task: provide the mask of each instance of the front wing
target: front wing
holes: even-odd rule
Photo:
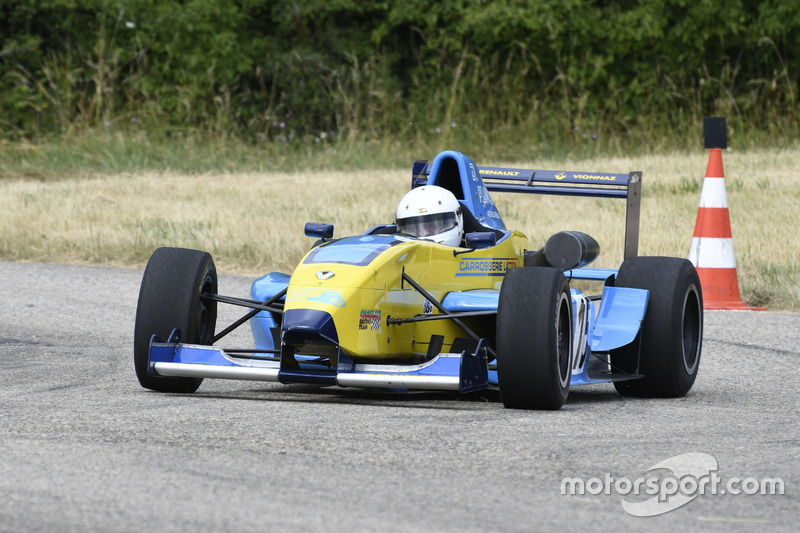
[[[215,346],[184,344],[179,343],[180,333],[176,328],[166,342],[154,335],[151,340],[150,349],[149,372],[158,376],[213,378],[290,383],[310,383],[327,386],[440,390],[455,390],[463,393],[486,388],[497,383],[496,371],[489,372],[485,351],[480,343],[473,354],[466,350],[460,354],[443,353],[422,364],[404,365],[355,364],[340,353],[338,367],[332,372],[319,372],[320,366],[325,366],[316,356],[295,356],[300,368],[282,368],[280,358],[234,356]]]
[[[474,352],[467,350],[460,353],[441,353],[421,364],[356,364],[340,349],[334,369],[328,361],[316,356],[294,355],[297,364],[282,365],[279,355],[269,356],[251,353],[235,353],[216,346],[181,344],[179,331],[175,330],[166,342],[153,335],[150,348],[149,371],[152,375],[246,380],[287,383],[306,383],[330,386],[372,388],[471,391],[498,386],[496,364],[488,365],[486,340],[481,339]],[[612,351],[635,342],[646,310],[649,293],[645,290],[605,286],[598,310],[595,302],[580,291],[572,289],[573,324],[572,385],[578,385],[637,378],[638,374],[625,374],[614,370],[609,357]],[[450,293],[441,303],[456,319],[460,313],[497,310],[499,291],[476,290]],[[590,273],[588,268],[571,273],[574,278],[597,279],[606,272]],[[263,343],[272,340],[268,332],[258,335],[254,328],[255,337]],[[280,353],[273,347],[262,352]]]

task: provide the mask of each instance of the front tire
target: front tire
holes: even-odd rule
[[[650,291],[647,307],[640,334],[641,345],[639,360],[639,372],[643,377],[635,380],[614,382],[617,391],[624,396],[657,397],[682,397],[691,389],[696,379],[701,354],[703,326],[703,306],[701,285],[695,268],[689,260],[669,257],[635,257],[625,260],[620,268],[615,282],[615,286],[645,289]],[[635,365],[636,351],[632,348],[611,352],[612,365],[631,371]]]
[[[560,409],[567,399],[571,380],[572,328],[571,298],[568,282],[560,269],[544,267],[524,267],[509,270],[504,278],[499,297],[496,335],[497,367],[499,387],[504,406],[508,408],[551,410]]]
[[[212,257],[207,252],[178,248],[159,248],[152,255],[145,269],[140,290],[135,323],[134,340],[134,364],[137,377],[142,387],[161,392],[192,393],[202,384],[202,378],[166,377],[148,375],[149,346],[151,338],[154,334],[166,340],[174,328],[180,329],[182,343],[195,344],[211,344],[216,323],[217,305],[215,301],[206,301],[201,298],[202,293],[217,294],[217,274]]]

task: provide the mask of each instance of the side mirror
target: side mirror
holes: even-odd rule
[[[495,245],[497,241],[497,235],[493,232],[471,232],[466,234],[465,238],[466,246],[473,249],[490,247]]]
[[[332,238],[334,233],[334,224],[328,224],[307,222],[305,225],[304,232],[306,236],[318,238],[323,240]]]

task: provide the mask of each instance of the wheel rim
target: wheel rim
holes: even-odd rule
[[[571,356],[571,328],[569,310],[570,302],[566,293],[562,293],[559,299],[559,303],[556,320],[557,336],[556,354],[557,360],[560,384],[563,389],[567,386],[570,378],[571,368],[570,362]]]
[[[700,301],[696,287],[692,285],[687,292],[684,301],[684,307],[682,327],[682,345],[684,370],[691,375],[696,371],[699,360],[700,341],[702,333],[702,324],[701,320],[702,312],[700,308]]]
[[[210,331],[211,327],[209,323],[211,319],[210,311],[201,297],[198,308],[197,323],[197,329],[198,341],[202,344],[207,344],[214,332]],[[200,294],[215,293],[214,281],[211,276],[206,276],[203,282],[201,289]]]

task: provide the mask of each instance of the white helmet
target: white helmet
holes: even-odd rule
[[[437,186],[427,185],[413,189],[404,196],[397,207],[396,220],[398,232],[415,236],[450,246],[459,246],[463,235],[463,222],[461,206],[453,193],[448,190]]]

